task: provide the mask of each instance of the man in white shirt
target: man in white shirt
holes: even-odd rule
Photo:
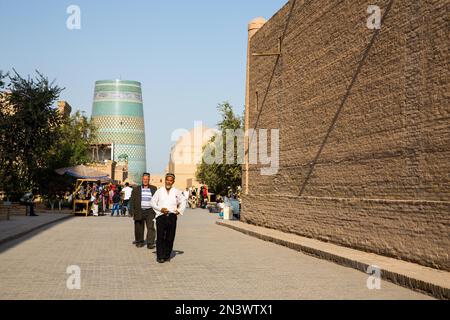
[[[182,192],[185,200],[186,202],[186,207],[188,207],[189,203],[188,201],[189,199],[190,192],[188,188],[186,188],[186,190]]]
[[[182,193],[177,189],[173,187],[175,180],[175,175],[169,172],[165,177],[165,187],[158,189],[151,199],[151,204],[156,214],[156,218],[157,238],[156,242],[157,254],[157,260],[160,264],[170,260],[171,255],[176,232],[177,216],[181,214],[182,215],[186,207],[186,202]]]
[[[122,211],[122,215],[125,215],[125,212],[128,216],[129,214],[129,206],[128,206],[130,198],[131,198],[132,190],[134,190],[130,187],[128,181],[125,185],[125,187],[122,191],[124,195],[123,196],[123,202]]]

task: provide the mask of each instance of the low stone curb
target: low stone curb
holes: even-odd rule
[[[382,279],[412,290],[420,292],[429,295],[438,299],[450,299],[450,273],[445,271],[437,270],[403,261],[360,251],[354,249],[339,247],[343,250],[348,251],[346,255],[333,252],[326,247],[337,247],[336,245],[291,234],[287,234],[283,232],[262,227],[251,225],[238,221],[218,220],[215,224],[226,227],[257,238],[290,248],[315,257],[333,262],[340,265],[356,269],[365,273],[372,264],[365,262],[361,256],[370,256],[372,261],[375,257],[392,265],[396,264],[398,269],[399,265],[406,265],[412,272],[401,273],[391,270],[387,266],[380,265],[381,275]],[[420,274],[423,269],[428,273],[432,273],[440,281],[425,281],[413,275],[415,273]],[[304,243],[315,242],[316,246],[310,245]],[[316,247],[321,245],[323,248]],[[291,240],[295,238],[297,241]]]

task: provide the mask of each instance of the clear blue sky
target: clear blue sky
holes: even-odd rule
[[[90,116],[95,80],[111,79],[135,80],[142,82],[146,127],[147,149],[147,165],[150,172],[161,173],[167,164],[170,148],[173,143],[170,138],[172,131],[179,128],[191,129],[196,119],[213,128],[219,120],[216,107],[219,102],[229,101],[238,113],[242,115],[245,95],[245,71],[248,22],[255,17],[262,16],[269,20],[288,0],[175,0],[169,1],[119,0],[46,0],[35,1],[27,0],[0,0],[0,70],[9,71],[14,67],[22,76],[33,74],[36,68],[65,89],[59,98],[69,102],[73,108],[83,110]],[[70,30],[66,29],[67,7],[73,4],[81,8],[81,30]]]

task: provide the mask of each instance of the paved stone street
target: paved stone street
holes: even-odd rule
[[[130,218],[116,217],[81,217],[71,218],[33,232],[23,237],[0,245],[0,299],[297,299],[429,299],[429,297],[383,281],[381,290],[367,290],[366,283],[368,276],[361,272],[302,254],[296,251],[251,237],[215,224],[216,217],[205,210],[197,209],[188,211],[178,221],[177,235],[174,248],[178,253],[169,263],[159,264],[155,261],[154,250],[138,249],[131,244],[133,237],[133,223]],[[66,283],[69,276],[65,269],[72,264],[81,267],[81,290],[67,290]]]
[[[22,215],[12,215],[9,220],[4,220],[0,221],[0,244],[19,237],[20,236],[41,227],[42,226],[60,221],[72,216],[72,214],[65,211],[66,212],[48,213],[39,213],[39,215],[35,217],[26,216]]]

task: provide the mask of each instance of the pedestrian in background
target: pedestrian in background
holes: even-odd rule
[[[129,216],[129,203],[133,189],[130,187],[128,182],[125,183],[125,188],[122,190],[123,194],[123,199],[122,214],[125,215]]]
[[[108,196],[109,206],[111,209],[113,205],[114,187],[113,184],[110,184],[108,192]]]
[[[99,214],[99,198],[98,191],[94,191],[92,195],[91,202],[92,200],[92,208],[93,216],[98,216]]]
[[[189,188],[187,188],[185,189],[187,190],[183,191],[183,195],[186,202],[186,207],[190,206],[189,205],[189,199],[190,193]]]
[[[108,186],[105,186],[103,189],[102,196],[103,194],[103,206],[104,214],[106,214],[109,209],[109,190]]]
[[[119,190],[115,189],[117,190],[112,191],[113,193],[112,199],[113,203],[111,215],[111,217],[113,217],[115,212],[117,212],[117,216],[120,216],[120,205],[121,197],[119,191]]]

